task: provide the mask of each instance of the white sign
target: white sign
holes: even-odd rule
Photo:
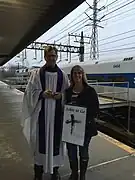
[[[64,110],[64,115],[63,126],[62,141],[74,144],[81,146],[83,146],[84,142],[85,133],[85,129],[86,119],[87,109],[83,107],[74,106],[70,105],[65,105]]]

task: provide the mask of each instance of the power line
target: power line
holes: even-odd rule
[[[81,23],[82,24],[82,23],[85,23],[86,18],[88,20],[88,18],[85,17],[85,18],[84,18],[78,22],[77,22],[76,23],[66,28],[65,30],[59,32],[58,34],[56,34],[45,41],[48,41],[60,35],[61,34],[67,31],[76,25],[77,25]],[[84,22],[83,22],[84,21]]]
[[[132,1],[119,7],[105,15],[106,16],[120,9],[125,7],[130,4],[134,2],[135,1]],[[114,3],[115,3],[119,0],[114,1],[114,2],[109,4],[108,6],[113,4]],[[81,27],[78,29],[76,30],[79,30],[81,28],[83,28]],[[91,45],[91,47],[92,47],[92,46]]]
[[[63,28],[58,32],[60,33],[58,33],[46,40],[46,42],[60,35],[66,31],[67,31],[76,25],[79,25],[77,24],[81,23],[81,25],[84,20],[85,22],[83,23],[87,22],[85,21],[87,19],[88,22],[88,18],[86,18],[83,19],[77,22],[69,27],[67,26],[73,23],[71,22],[73,22],[77,19],[83,14],[85,14],[83,13],[87,11],[91,8],[87,8],[84,12],[79,15],[69,23]],[[110,6],[118,1],[119,0],[115,0],[115,1],[107,5],[106,7]],[[92,15],[93,14],[89,15],[92,16]],[[67,36],[62,36],[65,37]],[[57,39],[56,41],[58,41]],[[80,28],[80,25],[79,26]],[[60,39],[61,41],[61,38]]]
[[[106,16],[113,13],[118,10],[123,8],[134,2],[135,2],[135,1],[131,1],[121,6],[110,12],[106,14]],[[101,45],[107,44],[119,41],[133,37],[135,37],[135,35],[134,35],[127,37],[115,40],[116,41],[113,41],[102,44]],[[131,32],[135,31],[135,30],[131,30],[129,31],[115,35],[111,37],[110,38],[119,36],[120,35],[121,35]],[[111,51],[122,50],[120,49],[113,49],[115,50],[111,50]],[[128,50],[132,48],[124,48],[124,50],[127,49]],[[119,15],[120,15],[120,13],[116,15],[115,16],[115,17]],[[105,38],[104,40],[107,39],[109,38]],[[130,11],[132,10],[127,10]],[[111,19],[110,17],[109,19]]]
[[[135,42],[131,42],[133,43],[127,43],[113,47],[110,48],[113,48],[125,46],[127,46],[135,44]],[[107,50],[107,49],[106,48],[106,50]]]
[[[80,30],[82,30],[82,28],[87,27],[85,23],[85,26],[83,23],[83,26],[79,27],[81,26],[79,26],[70,32],[73,33],[74,31],[74,33]]]
[[[83,28],[83,27],[85,27],[84,23],[86,23],[90,19],[87,17],[82,20],[79,21],[79,23],[78,22],[76,24],[74,24],[66,29],[64,32],[71,28],[74,27],[75,25],[78,25],[77,27],[72,30],[72,31],[70,31],[71,34],[73,32],[75,33],[77,31]],[[57,40],[55,41],[58,41],[62,39],[67,36],[67,34],[63,36]],[[56,35],[60,35],[61,33],[58,34]],[[80,27],[80,25],[84,25]],[[92,14],[90,16],[92,16]],[[81,24],[79,24],[80,22]],[[85,21],[83,22],[83,21]],[[79,24],[79,25],[78,24]],[[78,27],[79,27],[79,28]],[[77,29],[78,28],[78,29]],[[62,33],[63,33],[63,32]],[[56,36],[55,36],[56,37]],[[50,40],[50,39],[49,40]]]
[[[135,53],[132,53],[132,55],[127,54],[128,52],[134,52],[135,50],[134,49],[131,49],[131,50],[126,50],[126,51],[124,50],[124,51],[114,51],[114,52],[112,52],[112,54],[111,54],[113,56],[115,55],[116,56],[116,54],[120,54],[120,57],[122,52],[122,57],[124,55],[126,56],[128,55],[128,56],[132,56],[133,55],[134,57]],[[106,57],[107,54],[110,54],[111,52],[101,52],[99,53],[101,57],[102,56],[102,57],[105,56]],[[134,55],[133,54],[134,54]]]
[[[120,15],[122,15],[135,9],[135,8],[130,8],[132,9],[127,10],[124,12],[122,12],[113,16],[110,17],[103,20],[101,21],[103,22],[111,19]]]
[[[69,23],[68,23],[66,27],[63,28],[58,32],[60,33],[58,33],[46,40],[46,42],[54,38],[55,38],[63,33],[67,31],[73,27],[81,23],[82,24],[88,21],[88,18],[85,18],[68,27],[67,27],[69,24],[73,24],[71,23],[73,22],[77,19],[83,14],[85,14],[83,13],[87,11],[91,8],[87,8],[84,12],[79,15]],[[119,0],[115,0],[115,1],[107,5],[107,7],[110,6],[118,1]],[[55,41],[58,41],[62,39],[68,35],[63,35],[65,36],[61,36],[63,37]],[[80,26],[80,25],[76,27],[77,29],[79,26],[79,30],[78,28],[77,30],[75,29],[77,31],[80,30]],[[92,16],[92,15],[93,14],[89,15]],[[72,31],[74,31],[73,29]]]
[[[120,0],[116,0],[112,2],[107,5],[106,8],[119,1]]]
[[[135,47],[130,47],[128,48],[113,49],[109,49],[104,51],[99,51],[99,53],[106,53],[109,52],[107,53],[112,52],[121,51],[125,51],[134,50],[135,48]],[[84,53],[84,55],[90,54],[88,53]]]
[[[118,3],[109,10],[117,8],[119,6],[124,4],[122,3],[128,2],[127,1],[123,2]]]
[[[80,14],[70,22],[64,27],[62,29],[61,28],[59,32],[60,34],[62,30],[63,33],[63,29],[65,31],[64,29],[66,28],[67,30],[67,26],[68,26],[78,19],[80,16],[84,14],[84,12],[86,12],[91,9],[88,8],[84,10],[83,13]],[[57,36],[59,35],[57,34],[53,35],[55,36],[50,37],[47,41],[48,41],[52,39]],[[85,19],[81,20],[78,22],[77,23],[81,22]],[[75,25],[75,24],[74,23],[74,25]],[[72,26],[73,26],[73,25],[72,24]]]
[[[126,31],[118,34],[116,34],[112,36],[110,36],[100,40],[98,41],[102,41],[113,38],[114,37],[115,37],[129,33],[134,32],[135,30],[135,29],[131,29],[133,30]]]
[[[130,11],[135,9],[135,8],[132,8],[126,11],[115,15],[110,17],[111,18],[104,19],[106,20],[111,19],[118,16],[122,14],[122,15]],[[126,16],[128,17],[132,16],[130,15]],[[119,20],[114,21],[117,22],[119,22]],[[104,38],[107,39],[111,37],[106,37],[108,38]],[[104,21],[103,19],[102,23]],[[85,33],[87,32],[86,30]],[[132,15],[134,15],[133,13]],[[126,18],[125,16],[124,18]],[[99,41],[101,41],[100,39]]]
[[[132,9],[126,10],[125,12],[120,13],[116,14],[117,15],[112,16],[101,21],[102,22],[106,21],[107,20],[114,18],[113,18],[118,16],[122,14],[124,14],[132,10],[134,10],[135,8],[131,8]],[[111,3],[109,5],[112,5],[113,3],[117,2],[118,0],[115,1]],[[122,8],[123,6],[119,8]],[[113,12],[111,11],[110,13]],[[130,2],[131,3],[131,2]],[[121,3],[122,4],[122,3]],[[127,5],[127,4],[126,5]],[[125,6],[125,5],[124,5]],[[106,6],[107,7],[107,6]],[[116,11],[116,10],[115,11]],[[107,14],[108,15],[108,14]],[[106,16],[106,15],[105,15]]]
[[[85,23],[89,20],[87,18],[86,21],[83,22],[70,32],[73,33],[71,32],[75,32],[76,28],[79,27],[79,29],[77,29],[77,31],[83,28],[84,27],[85,27],[84,24]],[[64,35],[60,38],[56,40],[56,42],[61,40],[66,37],[67,37],[67,34]],[[82,24],[83,26],[81,26]]]
[[[135,2],[135,0],[133,0],[129,2],[128,3],[123,5],[124,6],[121,6],[114,10],[106,14],[105,16],[109,16],[108,15],[113,13],[120,9],[124,8],[125,7],[134,2]]]
[[[112,36],[106,37],[108,38],[101,39],[98,41],[102,41],[110,39],[116,37],[126,34],[133,32],[135,32],[135,29],[131,29],[133,30],[126,31],[118,34],[116,34]],[[134,37],[135,37],[135,35],[133,35],[131,36],[119,39],[113,41],[107,42],[103,44],[100,45],[100,46],[112,43],[117,42],[122,40],[127,39]],[[127,43],[129,44],[120,45],[122,46],[131,44],[133,43]],[[86,50],[90,49],[88,48],[84,49]],[[118,47],[120,47],[119,45]],[[115,45],[115,47],[116,47],[116,46]]]
[[[135,37],[135,35],[131,35],[133,36],[130,36],[123,38],[112,41],[101,44],[99,45],[101,46],[107,44],[115,43],[116,42],[127,39],[134,37]]]
[[[83,25],[83,27],[80,26],[82,23],[84,24],[84,23],[88,21],[88,18],[83,18],[85,19],[81,20],[78,22],[69,27],[67,27],[67,26],[61,29],[59,33],[51,38],[48,39],[50,40],[57,36],[70,29],[76,25],[78,25],[77,28],[79,25],[79,28],[75,31],[77,31],[86,26]],[[107,13],[105,16],[107,16],[112,13],[120,9],[125,7],[130,4],[134,2],[135,1],[132,1],[128,3],[123,5],[124,6],[119,7],[116,9],[112,11]],[[107,7],[111,6],[117,2],[119,1],[117,0],[115,0],[115,1],[111,3],[106,6]],[[63,36],[56,41],[58,41],[68,36],[66,35]],[[69,24],[73,23],[77,18],[76,18],[69,23]],[[78,17],[81,15],[76,16]],[[110,19],[113,17],[108,18]],[[88,7],[87,11],[89,9]],[[84,13],[83,11],[82,15]],[[102,22],[104,21],[103,19]],[[126,37],[129,38],[131,37]],[[82,22],[83,20],[84,22]],[[116,18],[116,15],[115,16]]]
[[[103,51],[99,51],[102,52],[110,52],[117,51],[130,50],[135,49],[135,47],[128,47],[130,48],[126,48],[114,49],[110,49]]]
[[[100,20],[97,19],[97,12],[102,10],[111,5],[117,2],[119,0],[116,0],[105,7],[101,7],[100,9],[97,9],[97,0],[94,0],[93,5],[93,19],[92,19],[89,17],[90,20],[93,20],[92,29],[92,35],[91,46],[90,57],[93,59],[97,59],[98,57],[98,37],[97,26],[98,28],[97,22],[100,22],[101,20],[104,16],[100,18]]]

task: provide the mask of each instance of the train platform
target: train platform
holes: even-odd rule
[[[1,83],[0,86],[0,180],[13,180],[11,179],[18,180],[33,180],[33,163],[31,155],[25,139],[21,131],[20,121],[21,115],[20,110],[21,112],[21,106],[23,93],[17,90],[11,89],[5,85]],[[124,144],[100,132],[99,132],[98,136],[94,137],[91,142],[89,149],[90,157],[86,180],[92,179],[93,180],[135,180],[135,166],[134,168],[135,160],[135,150]],[[65,155],[65,161],[64,166],[59,170],[63,180],[67,180],[69,176],[70,172],[68,160]],[[44,180],[48,180],[49,176],[44,176]]]

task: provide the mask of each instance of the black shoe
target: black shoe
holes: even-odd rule
[[[34,180],[42,180],[43,172],[43,166],[40,166],[35,164],[34,167],[34,172],[35,176],[34,174]]]
[[[88,159],[80,159],[80,180],[85,180],[85,176],[86,174],[88,163]]]
[[[51,180],[61,180],[61,179],[60,175],[58,171],[58,167],[56,167],[52,170],[55,172],[51,175]]]
[[[78,180],[78,160],[74,161],[70,160],[69,163],[70,161],[70,167],[72,172],[69,178],[69,180]]]
[[[78,173],[74,174],[75,175],[71,174],[68,180],[78,180]]]
[[[40,177],[34,177],[34,180],[42,180],[42,177],[38,178]]]
[[[52,174],[51,176],[51,180],[61,180],[60,174],[59,173],[57,174]]]

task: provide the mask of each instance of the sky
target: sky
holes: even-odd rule
[[[106,6],[103,10],[98,12],[98,19],[102,18],[101,22],[97,24],[103,27],[103,28],[98,27],[98,37],[99,57],[99,61],[113,60],[117,60],[121,59],[125,57],[135,56],[135,20],[135,0],[98,0],[98,6],[99,10],[102,6]],[[93,5],[93,0],[87,0],[88,4],[85,2],[79,6],[73,11],[64,18],[41,36],[35,41],[42,42],[62,44],[68,45],[68,33],[79,34],[83,31],[85,36],[91,36],[92,32],[92,21],[87,16],[92,17],[93,10],[88,7]],[[44,64],[44,60],[42,60],[41,51],[37,51],[37,57],[38,58],[34,59],[35,55],[34,50],[27,50],[27,58],[23,61],[24,65],[29,67],[33,66],[41,66]],[[91,40],[87,38],[88,39],[84,39],[86,43],[85,44],[85,49],[84,60],[91,63],[92,61],[90,58],[90,44],[87,44]],[[15,64],[22,64],[22,55],[24,52],[19,53],[19,59],[17,56],[10,60],[5,66],[9,66]],[[59,63],[68,63],[67,58],[67,53],[61,53],[61,58],[63,60]],[[78,54],[72,54],[71,62],[79,62]],[[75,37],[71,37],[70,44],[75,46],[79,46],[79,43],[75,42]],[[77,42],[81,39],[77,38]],[[59,57],[58,62],[60,58],[60,52]],[[86,16],[85,11],[87,14]]]

